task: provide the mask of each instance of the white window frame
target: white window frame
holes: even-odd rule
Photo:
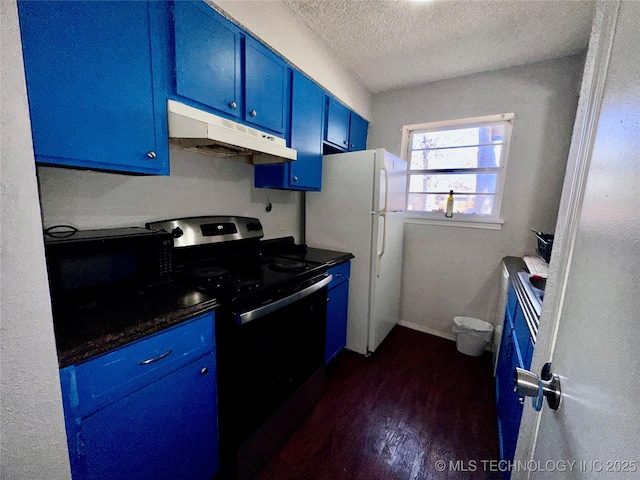
[[[403,126],[401,147],[402,157],[407,163],[407,205],[409,197],[409,186],[412,173],[446,173],[447,169],[417,170],[410,170],[410,164],[411,136],[415,131],[426,132],[478,126],[485,124],[494,124],[498,122],[505,122],[504,146],[502,150],[502,157],[498,169],[497,189],[494,201],[494,211],[497,205],[497,212],[490,216],[470,214],[456,214],[451,218],[446,218],[439,212],[426,212],[405,210],[405,223],[411,223],[465,227],[489,229],[501,229],[503,223],[502,216],[502,204],[510,147],[512,139],[513,122],[517,116],[513,113],[500,114],[443,121],[407,125]]]

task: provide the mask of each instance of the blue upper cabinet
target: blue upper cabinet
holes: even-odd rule
[[[179,1],[174,3],[175,81],[176,95],[213,109],[232,119],[285,136],[288,132],[290,100],[290,84],[291,70],[283,60],[262,44],[246,34],[203,1]]]
[[[326,153],[332,153],[344,151],[357,151],[366,149],[366,140],[367,136],[368,122],[353,112],[333,98],[329,96],[327,100],[325,140],[328,148]]]
[[[176,79],[176,93],[180,95],[223,112],[233,117],[240,117],[243,111],[241,88],[241,55],[242,37],[238,28],[224,19],[204,2],[179,1],[174,4],[175,73]]]
[[[301,190],[319,191],[321,187],[322,161],[322,147],[325,94],[316,84],[299,72],[293,73],[291,131],[291,147],[297,150],[297,161],[271,165],[260,165],[255,167],[255,187]]]
[[[349,149],[351,151],[360,151],[366,149],[366,145],[368,126],[368,122],[353,112],[351,112],[350,119]]]
[[[245,67],[246,71],[245,84],[245,115],[246,121],[260,127],[284,134],[286,132],[290,99],[290,69],[284,62],[265,47],[248,36],[245,41]]]
[[[165,87],[168,73],[166,59],[168,4],[164,2],[133,2],[19,1],[18,6],[29,104],[36,161],[44,164],[150,174],[169,174],[169,162]]]
[[[328,98],[327,115],[326,140],[335,146],[344,150],[348,150],[349,142],[349,134],[350,110],[332,98]]]

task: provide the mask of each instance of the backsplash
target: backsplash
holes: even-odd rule
[[[302,193],[296,192],[253,188],[253,166],[209,156],[204,156],[173,148],[170,152],[171,176],[137,176],[43,166],[38,166],[38,179],[44,228],[59,224],[66,224],[82,229],[104,228],[126,226],[142,226],[149,221],[199,215],[233,215],[257,217],[262,221],[266,238],[293,235],[298,242],[301,238],[300,230],[302,203]],[[269,201],[272,205],[271,211],[267,213],[265,209]]]

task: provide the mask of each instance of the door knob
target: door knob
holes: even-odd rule
[[[546,398],[550,409],[557,410],[561,402],[561,390],[560,379],[558,375],[552,372],[552,363],[546,363],[542,369],[540,377],[532,372],[516,367],[514,371],[514,391],[520,395],[532,397],[532,403],[533,407],[536,411],[540,411],[542,407],[543,398]]]

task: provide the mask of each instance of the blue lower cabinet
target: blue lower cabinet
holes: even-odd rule
[[[329,363],[346,345],[348,305],[350,262],[346,262],[331,269],[327,272],[333,275],[333,279],[328,288],[327,319],[325,353],[325,363]]]
[[[213,380],[215,361],[212,353],[145,387],[81,421],[79,426],[86,465],[87,479],[154,479],[209,479],[218,471],[216,423],[216,399],[215,384]],[[209,373],[203,375],[205,368]]]
[[[514,392],[514,371],[516,367],[530,369],[534,346],[523,311],[517,299],[514,287],[510,286],[501,342],[496,369],[496,400],[500,457],[502,461],[512,462],[514,458],[525,399]],[[510,471],[502,472],[502,480],[508,480],[511,476]]]
[[[513,461],[523,407],[520,397],[514,392],[513,383],[513,374],[515,367],[522,367],[522,362],[518,348],[513,325],[510,316],[506,313],[496,373],[496,400],[500,456],[500,460]],[[503,472],[502,479],[510,478],[510,472]]]
[[[219,470],[216,364],[212,332],[214,314],[207,314],[192,321],[146,338],[84,363],[61,370],[62,391],[73,480],[111,480],[132,479],[141,480],[175,479],[194,480],[210,480]],[[120,384],[127,387],[105,389],[104,384],[116,387],[113,372],[108,372],[111,361],[123,364]],[[83,401],[84,392],[93,388],[101,392],[110,391],[112,399],[101,396],[98,403],[91,400]],[[82,368],[91,363],[99,364],[101,369],[92,369],[92,379],[83,377]],[[140,377],[129,369],[131,363],[141,371],[152,365],[153,371]],[[211,345],[208,352],[202,356],[201,347],[204,340]],[[153,351],[155,356],[147,358],[146,346]],[[175,339],[175,349],[163,350]],[[106,363],[102,359],[110,356],[110,361]]]

